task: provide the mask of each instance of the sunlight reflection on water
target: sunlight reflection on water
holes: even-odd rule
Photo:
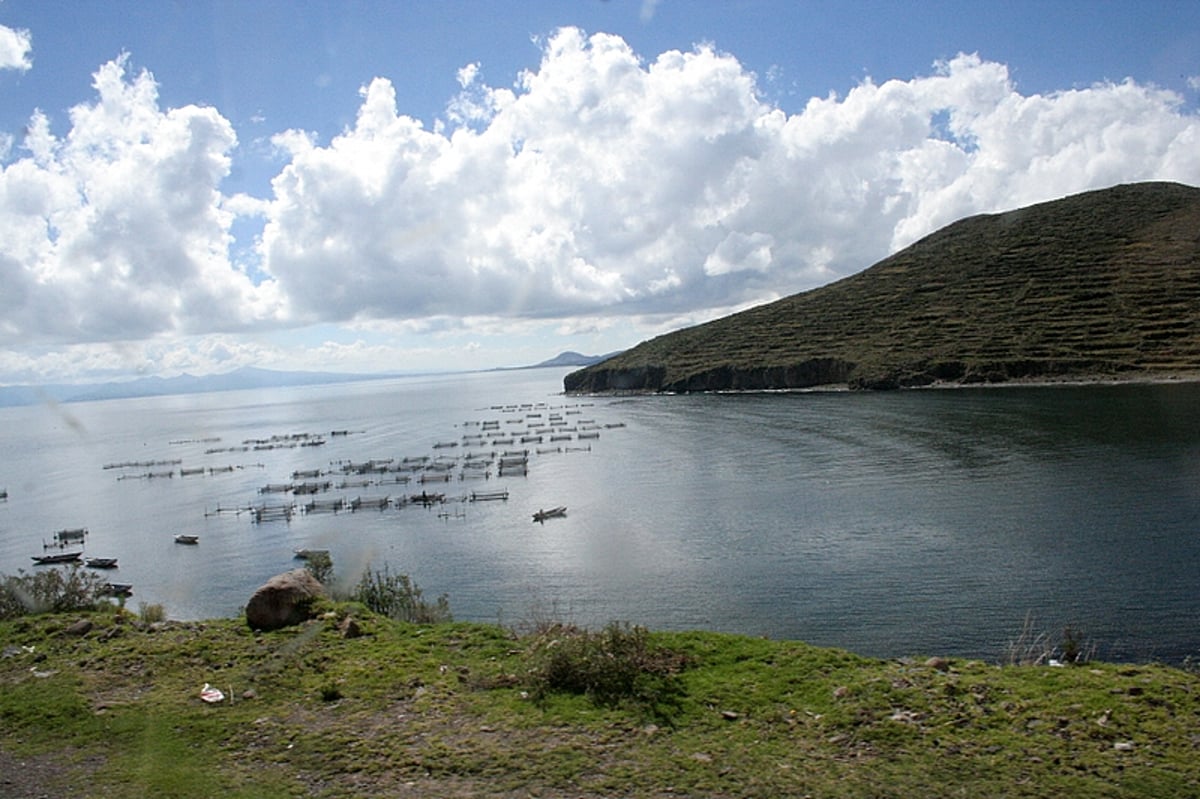
[[[119,580],[135,584],[134,601],[161,602],[175,619],[233,615],[266,577],[296,565],[291,550],[303,546],[331,549],[340,579],[351,582],[369,565],[409,573],[431,597],[447,592],[456,618],[503,622],[523,617],[538,602],[587,625],[623,619],[658,628],[704,628],[809,641],[881,656],[934,652],[996,659],[1029,612],[1044,619],[1046,628],[1076,623],[1111,657],[1177,659],[1198,652],[1196,573],[1200,558],[1200,385],[980,389],[932,392],[573,398],[560,396],[563,370],[548,369],[1,410],[0,483],[11,495],[0,507],[0,572],[21,570],[57,528],[87,526],[89,554],[120,557]],[[335,470],[337,461],[463,453],[464,446],[434,451],[435,442],[458,441],[483,419],[517,419],[502,406],[540,403],[597,423],[599,438],[510,448],[531,450],[528,476],[460,480],[436,489],[456,498],[481,489],[507,488],[508,501],[294,516],[290,522],[251,523],[247,515],[205,513],[265,501],[258,489],[305,469]],[[147,479],[142,468],[104,470],[104,464],[162,459],[221,472]],[[321,447],[239,451],[244,440],[303,432],[325,434]],[[396,499],[421,487],[373,484],[336,491],[340,495]],[[534,525],[532,511],[568,505],[567,517]],[[199,548],[171,544],[177,531],[201,535]]]

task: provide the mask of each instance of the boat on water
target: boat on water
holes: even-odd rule
[[[104,585],[101,590],[104,595],[115,597],[127,597],[131,596],[133,592],[132,588],[132,584],[124,583],[115,583],[109,582]]]
[[[555,518],[561,518],[566,516],[566,506],[560,506],[550,509],[541,509],[533,514],[533,522],[543,522],[548,519]]]
[[[173,541],[178,544],[195,545],[199,543],[199,535],[176,534]]]
[[[301,560],[308,560],[317,557],[329,555],[329,550],[325,549],[296,549],[294,552],[295,558]]]
[[[68,552],[37,556],[31,556],[36,565],[43,565],[73,562],[80,560],[83,552],[76,551],[72,552]]]
[[[117,558],[99,557],[88,557],[84,564],[90,568],[101,569],[110,569],[117,568],[118,564]]]

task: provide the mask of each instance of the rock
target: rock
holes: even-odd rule
[[[348,616],[339,624],[338,628],[343,638],[348,639],[356,638],[362,636],[363,632],[359,623],[352,616]]]
[[[944,672],[950,670],[950,661],[944,658],[935,656],[926,660],[924,665],[929,668]]]
[[[269,631],[302,623],[311,617],[311,608],[314,600],[323,595],[323,588],[307,569],[300,568],[284,573],[271,578],[253,594],[246,607],[246,621],[251,629]]]
[[[80,619],[65,629],[64,632],[66,635],[77,636],[81,636],[85,635],[92,630],[93,624],[91,620],[87,619]]]

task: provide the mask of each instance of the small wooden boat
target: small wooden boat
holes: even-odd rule
[[[80,560],[82,552],[76,551],[74,552],[60,553],[38,556],[32,556],[34,563],[40,565],[55,564],[73,562]]]
[[[175,543],[179,544],[192,545],[198,544],[199,539],[198,535],[177,534],[174,538]]]
[[[88,557],[85,562],[87,567],[99,569],[110,569],[117,568],[118,562],[117,558],[95,557]]]
[[[329,550],[325,549],[294,549],[295,559],[308,560],[314,557],[329,555]]]
[[[537,512],[533,514],[533,522],[543,522],[548,519],[553,518],[561,518],[566,516],[566,506],[560,506],[550,509],[541,509]]]
[[[132,595],[132,584],[122,583],[116,583],[108,582],[102,588],[102,593],[109,596],[118,597],[128,597]]]

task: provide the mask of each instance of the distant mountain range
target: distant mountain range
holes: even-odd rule
[[[199,376],[184,374],[171,378],[153,377],[95,384],[52,384],[36,386],[28,385],[0,387],[0,407],[30,405],[48,402],[65,403],[249,389],[344,383],[404,377],[400,373],[364,374],[270,370],[251,367],[244,367],[227,373]],[[588,356],[568,351],[546,361],[517,369],[592,365],[610,356]]]
[[[825,385],[880,389],[939,384],[996,383],[1015,380],[1139,380],[1200,375],[1200,188],[1161,182],[1115,186],[999,214],[980,215],[953,223],[859,273],[822,287],[650,340],[604,362],[566,375],[567,392],[641,391],[658,392],[794,389]]]

